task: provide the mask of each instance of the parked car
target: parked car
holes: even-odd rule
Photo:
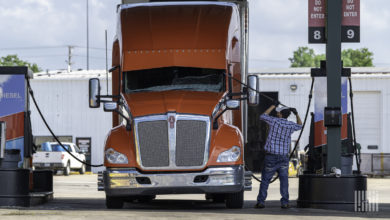
[[[67,152],[56,142],[46,142],[41,145],[41,151],[36,152],[33,156],[33,165],[35,169],[52,169],[55,173],[60,170],[64,172],[62,173],[67,176],[73,170],[79,171],[80,174],[84,174],[86,170],[86,166],[74,158]],[[80,160],[84,162],[86,161],[86,157],[74,143],[64,142],[63,146],[76,157]]]

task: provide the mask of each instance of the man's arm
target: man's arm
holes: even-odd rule
[[[269,115],[273,110],[274,109],[277,107],[275,105],[271,105],[263,114]]]
[[[297,113],[296,116],[297,124],[302,125],[302,122],[299,115]]]
[[[297,124],[302,125],[302,122],[300,117],[296,109],[295,108],[291,108],[291,111],[295,114],[297,122]]]
[[[273,103],[263,114],[269,115],[276,107],[280,104],[278,100],[273,100]]]

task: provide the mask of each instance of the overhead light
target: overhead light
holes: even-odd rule
[[[290,87],[291,91],[296,91],[298,87],[296,84],[291,84]]]

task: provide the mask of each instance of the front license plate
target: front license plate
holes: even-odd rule
[[[45,167],[49,167],[51,165],[49,163],[45,163],[44,165]]]

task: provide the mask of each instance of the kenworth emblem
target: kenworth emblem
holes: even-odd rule
[[[173,129],[175,124],[175,117],[174,116],[170,116],[168,119],[168,121],[170,125],[170,129]]]

